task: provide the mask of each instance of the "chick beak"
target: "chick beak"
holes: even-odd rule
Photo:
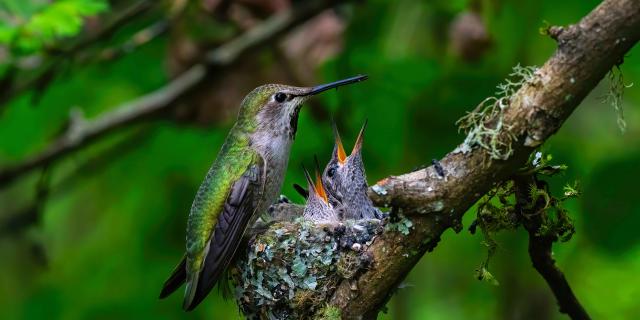
[[[332,123],[334,133],[335,141],[334,155],[337,159],[340,165],[343,165],[346,161],[347,156],[345,151],[338,131],[337,126],[334,121],[333,125]]]
[[[361,151],[364,137],[364,133],[366,129],[368,122],[368,120],[365,120],[365,122],[360,130],[353,148],[351,154],[352,155],[359,153]]]
[[[307,184],[309,189],[309,194],[308,194],[309,196],[311,192],[315,192],[315,185],[311,176],[309,172],[305,167],[303,164],[302,167]]]
[[[316,167],[315,174],[315,184],[308,170],[304,166],[302,166],[304,173],[306,181],[307,179],[308,186],[310,190],[309,192],[313,192],[321,199],[326,203],[328,203],[328,197],[326,192],[322,183],[322,178],[317,168]]]
[[[326,203],[328,203],[328,197],[323,185],[322,181],[322,177],[317,169],[315,173],[316,175],[315,190],[314,190],[319,197]]]

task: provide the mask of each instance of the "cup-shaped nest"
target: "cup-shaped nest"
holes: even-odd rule
[[[319,313],[329,302],[337,286],[342,280],[353,278],[372,264],[372,257],[365,251],[376,235],[382,232],[383,226],[380,220],[363,220],[351,223],[327,225],[317,225],[310,221],[299,219],[294,221],[278,222],[273,224],[263,232],[251,236],[245,251],[239,253],[239,257],[231,270],[231,277],[234,283],[236,300],[242,313],[248,318],[273,319],[297,319],[310,318]]]

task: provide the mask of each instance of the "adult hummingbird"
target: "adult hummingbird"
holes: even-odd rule
[[[315,171],[315,183],[307,170],[303,166],[303,169],[308,186],[308,194],[303,214],[304,218],[319,223],[337,223],[340,221],[339,216],[334,207],[329,201],[327,194],[323,185],[322,178],[317,167]]]
[[[196,307],[220,279],[229,265],[240,243],[245,231],[278,197],[286,170],[290,151],[297,129],[298,116],[303,102],[310,97],[333,88],[366,80],[368,76],[360,75],[351,78],[313,87],[297,87],[274,84],[263,85],[250,92],[242,101],[237,119],[195,196],[189,215],[186,233],[186,253],[162,288],[160,298],[165,298],[186,282],[183,309],[189,311]]]
[[[342,219],[346,220],[351,219],[355,220],[362,219],[381,219],[383,216],[382,212],[374,206],[367,194],[368,186],[361,151],[367,122],[365,122],[358,135],[354,146],[348,157],[345,151],[336,125],[333,123],[335,142],[334,148],[331,159],[325,168],[322,179],[331,203],[337,208]]]

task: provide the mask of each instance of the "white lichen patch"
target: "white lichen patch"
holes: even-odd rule
[[[383,231],[383,223],[379,220],[360,220],[347,225],[341,224],[320,226],[308,221],[299,219],[291,222],[277,222],[264,232],[254,236],[250,241],[245,251],[236,262],[231,271],[231,277],[234,283],[236,300],[240,309],[247,318],[272,319],[294,319],[309,318],[321,313],[341,280],[352,278],[372,263],[370,256],[365,252],[365,248],[370,245],[376,235]]]
[[[428,205],[432,212],[439,212],[443,210],[444,209],[444,205],[443,201],[439,200],[433,202]]]
[[[383,196],[387,194],[387,190],[383,187],[377,184],[376,184],[371,187],[374,192],[379,195]]]
[[[423,180],[427,178],[427,170],[421,169],[422,170],[417,170],[403,175],[399,177],[401,179],[407,181],[418,181]]]
[[[497,86],[497,91],[494,96],[486,98],[472,111],[456,122],[460,130],[463,130],[467,135],[462,145],[458,146],[454,152],[468,153],[474,148],[479,147],[487,151],[491,159],[506,160],[513,154],[512,143],[516,138],[514,133],[511,132],[511,127],[504,123],[504,110],[508,108],[515,94],[523,85],[535,83],[538,68],[531,66],[522,68],[519,64],[513,68],[513,71],[505,82]],[[525,103],[527,99],[532,99],[525,97]],[[529,104],[534,104],[529,100]]]

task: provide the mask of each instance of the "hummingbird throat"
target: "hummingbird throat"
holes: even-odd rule
[[[297,132],[299,113],[302,105],[298,105],[293,111],[290,115],[290,122],[289,127],[290,125],[290,131],[289,135],[292,140],[294,139]]]

